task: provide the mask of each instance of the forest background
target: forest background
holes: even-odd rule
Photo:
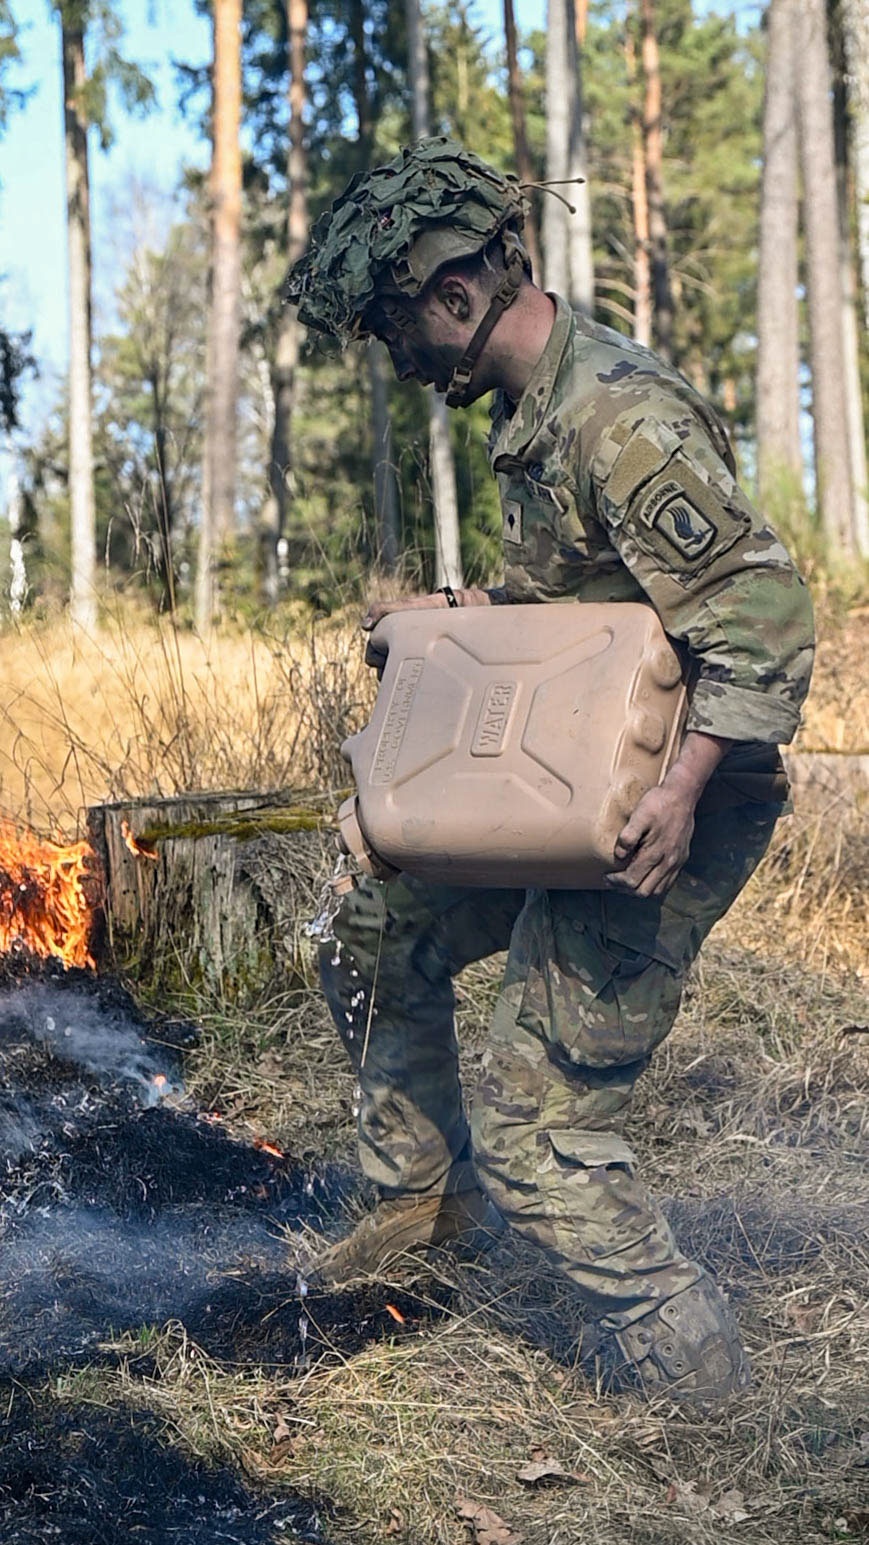
[[[853,589],[869,549],[865,458],[867,231],[867,20],[864,0],[728,8],[679,0],[590,5],[550,0],[543,26],[517,33],[511,5],[400,6],[357,0],[247,0],[195,5],[200,39],[213,45],[210,61],[175,59],[158,104],[147,63],[129,54],[120,6],[66,1],[49,7],[63,42],[70,284],[70,371],[55,397],[27,383],[41,363],[8,283],[0,291],[6,483],[1,558],[6,616],[65,606],[88,627],[108,598],[139,591],[150,605],[206,630],[216,619],[250,621],[287,601],[321,613],[356,599],[384,571],[409,585],[486,580],[498,572],[498,499],[485,462],[486,404],[450,417],[415,383],[396,384],[378,345],[341,353],[300,332],[277,298],[288,257],[303,248],[311,222],[358,168],[391,155],[416,132],[449,132],[529,183],[587,175],[588,186],[533,193],[532,244],[543,281],[603,322],[656,345],[715,403],[734,437],[743,475],[810,567],[847,572]],[[127,178],[105,192],[98,257],[96,326],[92,326],[91,224],[87,195],[94,163],[127,112],[138,117],[138,140],[172,144],[157,116],[181,109],[185,144],[202,143],[200,165],[181,166],[176,189]],[[28,31],[7,1],[0,5],[0,122],[8,124],[37,74],[46,93],[45,64],[28,58]],[[176,27],[166,14],[153,38],[152,57]],[[32,189],[30,226],[39,224],[39,188]],[[22,429],[17,396],[30,392]]]

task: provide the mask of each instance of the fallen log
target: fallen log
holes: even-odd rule
[[[97,962],[130,975],[151,995],[203,994],[239,1007],[261,999],[270,992],[313,981],[314,949],[304,934],[304,925],[316,911],[319,894],[334,865],[335,838],[330,826],[333,800],[240,791],[183,795],[168,799],[126,801],[96,806],[88,812],[89,837],[101,863],[104,885],[104,925],[97,946]]]

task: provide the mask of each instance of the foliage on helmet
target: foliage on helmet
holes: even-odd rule
[[[333,205],[315,222],[307,252],[291,268],[283,291],[285,300],[297,306],[301,322],[345,340],[366,335],[365,311],[377,294],[390,291],[416,296],[441,265],[482,251],[504,227],[521,231],[526,205],[516,178],[503,175],[447,136],[419,140],[386,165],[356,175]]]

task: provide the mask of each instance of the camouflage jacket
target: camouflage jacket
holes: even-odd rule
[[[647,350],[619,334],[576,316],[556,297],[557,313],[550,339],[515,410],[501,393],[495,395],[489,456],[501,490],[506,599],[512,602],[646,600],[655,607],[667,632],[687,650],[695,674],[688,728],[746,743],[730,752],[720,772],[749,773],[745,791],[769,798],[771,773],[779,763],[774,745],[792,739],[809,682],[813,653],[812,611],[808,591],[780,541],[739,489],[726,433],[714,413],[683,377]]]

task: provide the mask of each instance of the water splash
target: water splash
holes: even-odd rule
[[[345,897],[355,886],[355,875],[351,867],[350,857],[344,853],[338,853],[332,874],[326,882],[320,895],[316,914],[304,927],[305,936],[321,944],[337,943],[336,953],[338,957],[332,964],[337,964],[340,959],[340,941],[335,941],[334,924]]]

